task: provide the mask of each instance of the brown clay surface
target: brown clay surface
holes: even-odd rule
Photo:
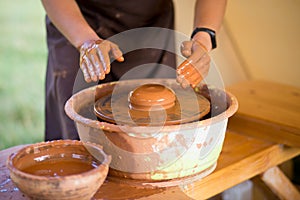
[[[98,165],[91,163],[85,162],[78,159],[71,159],[73,160],[67,159],[62,159],[64,160],[60,160],[52,161],[46,160],[42,162],[36,164],[22,169],[23,172],[29,173],[34,175],[51,177],[62,176],[78,174],[88,171],[96,167]]]
[[[138,87],[131,92],[130,91],[129,98],[129,103],[130,109],[136,110],[147,111],[154,108],[155,109],[168,109],[174,106],[175,105],[175,101],[176,99],[175,94],[172,89],[160,84],[145,84],[143,85]]]
[[[175,105],[165,110],[143,111],[134,109],[130,109],[130,104],[128,100],[128,96],[137,86],[138,81],[131,86],[125,87],[115,93],[112,90],[104,96],[100,97],[96,102],[94,106],[95,115],[103,120],[112,123],[143,126],[148,125],[158,126],[161,125],[171,125],[191,122],[200,119],[210,112],[210,103],[208,99],[191,89],[183,89],[177,84],[170,84],[166,86],[173,90],[175,94]],[[149,99],[159,99],[158,97],[163,94],[164,89],[160,87],[158,88],[150,89],[159,93],[151,96],[151,93],[144,93],[140,100],[148,98]],[[162,96],[166,104],[173,101],[172,96],[169,91],[166,96]],[[136,98],[132,98],[134,102]]]

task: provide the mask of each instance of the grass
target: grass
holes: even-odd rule
[[[16,0],[12,1],[6,0],[1,0],[0,3],[0,60],[0,150],[12,146],[20,144],[31,143],[42,141],[44,137],[44,88],[46,64],[46,49],[45,30],[44,17],[45,13],[40,1],[32,0]]]

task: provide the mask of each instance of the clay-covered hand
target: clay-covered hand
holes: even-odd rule
[[[125,61],[122,53],[118,46],[114,43],[110,41],[106,40],[91,40],[85,42],[79,47],[80,55],[80,67],[83,73],[85,81],[87,82],[103,80],[104,79],[106,74],[110,73],[110,57],[117,60],[117,61],[121,62]]]
[[[204,79],[208,73],[210,65],[210,60],[211,60],[207,49],[203,44],[196,40],[193,40],[189,41],[184,41],[181,46],[181,52],[183,56],[187,58],[183,63],[181,63],[177,69],[177,82],[179,82],[183,88],[185,88],[190,85],[190,86],[194,88]]]

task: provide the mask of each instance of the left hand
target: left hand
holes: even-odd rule
[[[190,41],[184,41],[181,46],[181,52],[183,56],[187,58],[184,62],[180,64],[176,71],[177,71],[177,82],[180,83],[183,88],[185,88],[189,86],[189,85],[194,88],[206,77],[209,71],[210,63],[211,59],[208,53],[207,49],[203,44],[196,40],[192,40]]]
[[[111,66],[110,65],[111,61],[110,60],[110,56],[115,59],[119,62],[123,62],[124,58],[122,52],[119,48],[118,45],[108,40],[104,40],[98,39],[100,40],[89,40],[85,42],[79,47],[80,55],[80,67],[83,73],[85,81],[87,82],[103,80],[110,71]]]

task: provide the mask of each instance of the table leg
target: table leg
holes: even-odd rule
[[[297,189],[285,175],[277,166],[276,166],[269,169],[262,174],[261,173],[261,178],[264,182],[280,199],[285,200],[299,200],[300,198],[300,194],[298,190]]]

